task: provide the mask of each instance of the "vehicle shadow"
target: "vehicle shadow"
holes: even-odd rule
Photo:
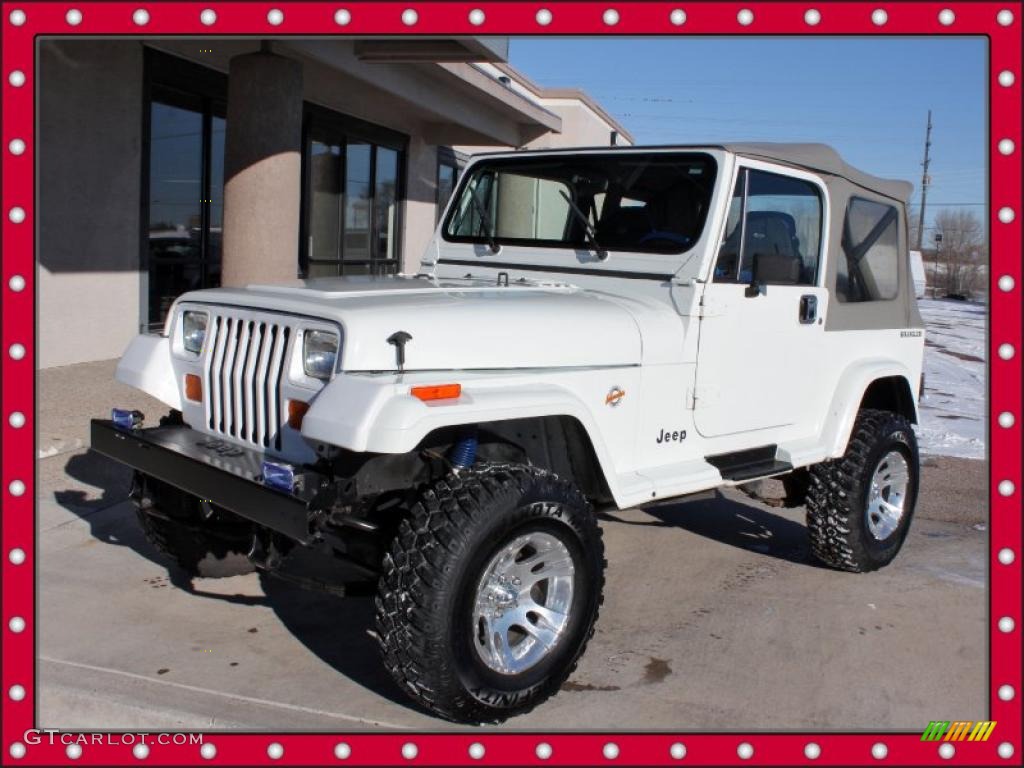
[[[716,494],[715,498],[664,503],[642,508],[648,519],[640,520],[627,519],[613,511],[599,514],[603,519],[629,525],[681,528],[699,536],[724,544],[789,562],[816,568],[823,568],[811,557],[805,525],[772,512],[757,501],[743,501]]]
[[[89,499],[84,491],[76,489],[59,490],[54,493],[55,501],[88,523],[91,535],[101,542],[129,548],[141,556],[167,570],[168,579],[172,585],[193,596],[240,605],[269,607],[289,632],[321,660],[357,684],[410,710],[427,713],[401,692],[381,664],[373,635],[375,580],[344,566],[336,567],[326,557],[301,555],[289,559],[280,576],[260,572],[251,576],[258,579],[262,595],[227,594],[204,589],[202,584],[211,580],[193,578],[154,548],[146,538],[135,518],[134,510],[128,507],[131,471],[91,450],[69,458],[64,469],[66,477],[101,490],[99,498]],[[338,591],[330,592],[301,585],[296,582],[324,581],[326,572]],[[282,659],[282,669],[288,660]]]

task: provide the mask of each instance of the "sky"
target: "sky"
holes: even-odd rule
[[[986,195],[987,43],[983,37],[947,37],[939,38],[779,37],[511,38],[509,62],[541,86],[583,88],[632,133],[637,144],[705,143],[731,141],[808,141],[829,143],[852,165],[879,176],[909,180],[914,184],[913,204],[919,203],[927,112],[931,108],[933,127],[926,227],[941,208],[968,208],[984,219]]]

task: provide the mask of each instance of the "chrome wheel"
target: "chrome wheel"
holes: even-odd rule
[[[869,531],[875,539],[881,541],[887,539],[899,527],[904,515],[910,475],[908,464],[901,451],[893,450],[886,454],[881,460],[873,473],[867,499],[866,512],[866,520]]]
[[[568,549],[555,535],[537,531],[517,537],[495,554],[485,568],[477,586],[473,612],[473,644],[485,665],[496,672],[508,675],[519,674],[533,667],[552,652],[561,640],[568,625],[574,590],[575,565]]]

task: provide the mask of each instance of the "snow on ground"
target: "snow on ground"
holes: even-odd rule
[[[926,326],[926,343],[924,356],[925,388],[917,431],[921,451],[928,454],[980,459],[985,459],[986,420],[987,416],[986,356],[986,307],[980,304],[950,300],[919,299],[918,304]]]

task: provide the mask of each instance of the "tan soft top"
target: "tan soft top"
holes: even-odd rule
[[[737,155],[786,163],[794,166],[807,168],[844,178],[857,185],[902,202],[908,202],[914,187],[909,182],[881,178],[863,172],[847,164],[833,148],[825,144],[815,143],[732,143],[719,145],[724,149]]]

